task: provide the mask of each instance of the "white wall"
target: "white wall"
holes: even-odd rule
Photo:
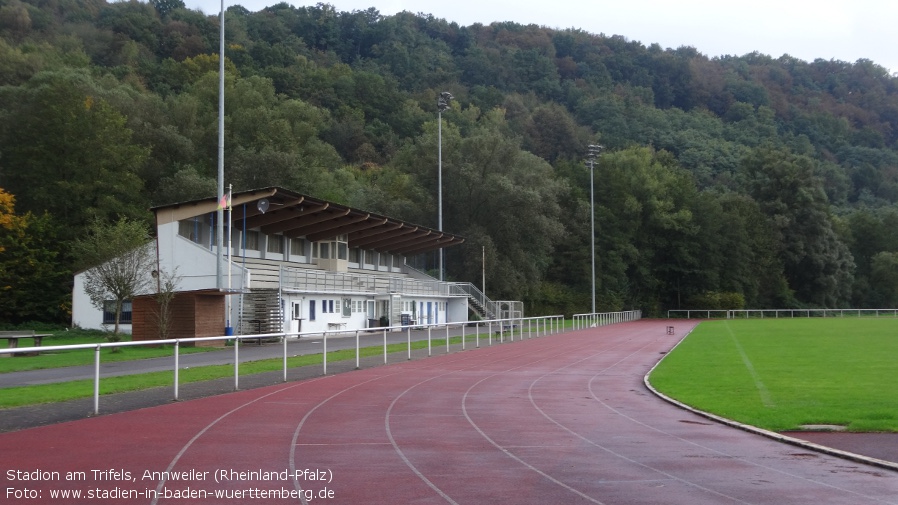
[[[76,275],[74,279],[72,306],[72,325],[80,328],[101,330],[105,329],[111,331],[114,325],[103,325],[103,311],[95,307],[84,290],[84,279],[85,273],[83,272]],[[132,328],[130,324],[122,324],[119,332],[131,334]]]
[[[468,297],[459,297],[457,298],[450,298],[448,302],[447,311],[447,318],[448,322],[468,322]]]
[[[347,295],[332,293],[310,294],[294,294],[284,293],[285,305],[285,330],[290,332],[301,331],[302,333],[343,329],[348,331],[367,327],[367,316],[365,309],[367,301],[374,300],[373,296],[369,297],[356,295]],[[348,299],[352,302],[363,301],[361,312],[352,311],[350,316],[346,317],[343,314],[344,299]],[[300,304],[301,327],[293,318],[293,304]],[[326,312],[322,307],[325,301],[334,303],[334,313]],[[310,304],[313,300],[315,304],[315,320],[310,319]],[[345,326],[337,327],[329,326],[329,323],[345,324]],[[337,311],[337,301],[341,303]]]

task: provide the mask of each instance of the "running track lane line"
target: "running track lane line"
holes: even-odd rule
[[[401,369],[391,374],[382,375],[340,390],[320,402],[305,414],[294,431],[291,446],[289,463],[291,471],[295,476],[296,464],[296,449],[301,431],[309,417],[321,407],[343,394],[355,388],[381,379],[403,374],[408,372],[407,367],[401,367]],[[452,499],[419,472],[415,466],[409,461],[398,447],[389,428],[389,411],[395,403],[396,399],[389,406],[387,414],[386,425],[387,435],[394,449],[399,455],[403,462],[425,483],[442,497],[451,503],[458,505]],[[420,384],[437,378],[480,365],[478,364],[444,373],[421,382],[406,390],[406,392]],[[457,364],[467,360],[468,356],[459,354],[452,357],[456,358],[448,361],[448,365]],[[411,370],[428,370],[429,368],[423,362],[414,366]],[[510,356],[494,361],[498,363],[524,354],[520,352],[517,356]],[[294,486],[298,491],[302,491],[299,481],[294,478]],[[300,498],[303,505],[309,505],[305,497],[301,493]],[[396,363],[397,367],[404,363]]]
[[[394,439],[390,425],[390,417],[395,404],[408,393],[419,386],[436,379],[461,372],[483,364],[479,362],[468,367],[450,371],[430,378],[413,385],[404,391],[393,400],[385,415],[385,425],[388,436],[394,448],[405,463],[418,477],[448,502],[457,505],[458,504],[420,471],[407,457]],[[558,356],[571,353],[569,351],[565,351],[533,361],[495,373],[487,378],[526,366]],[[493,442],[475,426],[474,426],[480,434],[508,456],[515,458],[505,449],[500,447]],[[490,364],[517,358],[529,354],[525,352],[498,360],[490,362]],[[537,469],[529,467],[533,470],[561,486],[566,487],[566,485],[541,472]],[[587,496],[581,494],[585,498],[599,505],[605,505]],[[529,465],[519,460],[525,467]],[[470,419],[465,411],[465,417]]]
[[[585,442],[628,462],[656,472],[672,480],[678,481],[701,490],[738,503],[748,504],[749,503],[685,479],[681,478],[659,469],[632,459],[590,439],[581,435],[558,421],[546,413],[542,408],[538,406],[533,396],[533,389],[536,384],[547,376],[555,374],[560,370],[571,367],[582,362],[594,358],[594,354],[547,373],[533,381],[528,389],[528,397],[532,405],[541,415],[554,424]],[[638,349],[598,372],[589,380],[589,391],[599,403],[605,405],[602,401],[597,398],[593,392],[591,386],[593,379],[615,367],[629,358],[641,352],[650,345],[656,343],[652,341],[646,343]],[[622,414],[620,415],[639,424],[643,424]],[[609,407],[611,411],[617,412]]]
[[[465,403],[469,392],[479,384],[488,379],[516,370],[557,357],[581,352],[583,350],[565,348],[565,350],[494,373],[478,381],[469,387],[462,398],[462,411],[469,424],[476,430],[479,435],[506,456],[513,459],[522,465],[551,482],[593,503],[603,505],[601,501],[597,500],[562,482],[511,453],[507,448],[503,447],[485,433],[471,418],[467,411]],[[480,362],[465,369],[456,370],[426,379],[410,387],[401,393],[390,405],[385,422],[391,442],[404,461],[417,476],[449,502],[455,504],[456,502],[434,483],[423,474],[405,455],[393,437],[390,427],[389,418],[396,403],[408,393],[422,384],[426,383],[438,378],[453,374],[482,365]],[[529,353],[521,353],[515,356],[510,356],[501,360],[488,362],[489,364],[529,355]],[[612,349],[603,349],[592,356],[608,353]],[[623,344],[619,343],[614,346]]]

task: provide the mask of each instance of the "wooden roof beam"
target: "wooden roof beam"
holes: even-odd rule
[[[361,222],[365,222],[370,218],[370,214],[360,214],[358,215],[343,217],[339,217],[316,224],[306,225],[289,230],[287,234],[293,237],[308,237],[310,235],[321,235],[322,237],[313,241],[325,240],[344,233],[340,229]]]

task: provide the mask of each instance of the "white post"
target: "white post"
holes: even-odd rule
[[[240,340],[235,335],[234,342],[234,389],[235,391],[239,389],[239,344]]]
[[[176,340],[174,347],[174,399],[176,402],[179,398],[179,345],[180,341]]]
[[[94,415],[98,415],[99,405],[99,392],[100,370],[101,348],[99,344],[98,344],[95,349],[94,389]]]

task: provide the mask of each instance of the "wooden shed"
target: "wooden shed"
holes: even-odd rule
[[[160,308],[154,295],[139,296],[133,300],[132,311],[132,337],[133,341],[148,340],[224,336],[225,332],[225,299],[226,293],[214,290],[176,292],[170,306],[168,332],[161,332],[160,325],[162,320]],[[212,346],[224,346],[225,339],[190,343],[183,345]]]

